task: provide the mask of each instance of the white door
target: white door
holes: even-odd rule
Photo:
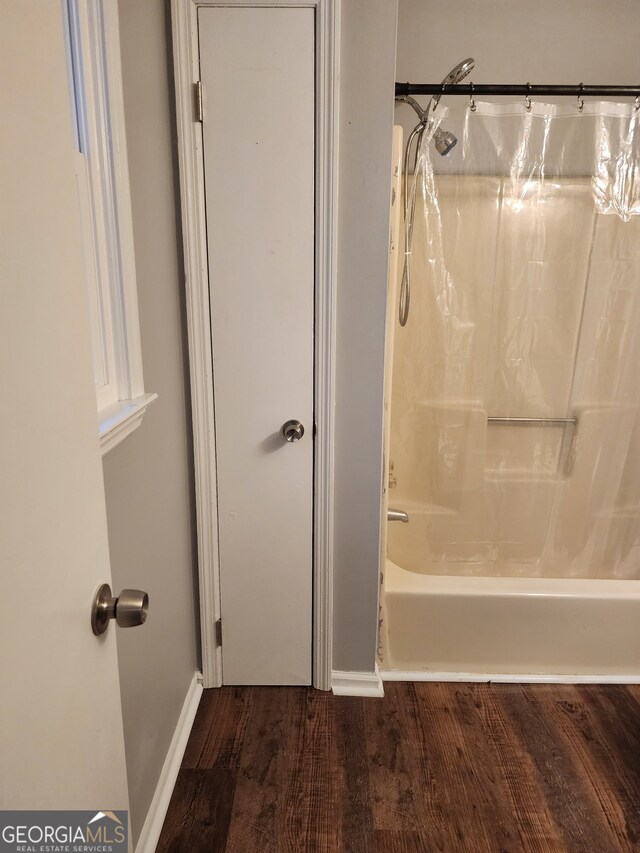
[[[221,590],[223,682],[229,684],[311,684],[313,428],[314,208],[314,10],[307,8],[199,8],[200,63],[204,97],[204,153],[214,379]],[[284,422],[299,420],[305,433],[299,441],[288,442],[281,433]]]
[[[79,213],[76,189],[60,3],[26,3],[22,0],[3,0],[0,9],[0,56],[2,135],[0,218],[0,564],[2,571],[2,617],[0,621],[0,670],[3,679],[0,712],[0,809],[127,810],[128,802],[115,632],[113,626],[102,639],[92,635],[89,612],[96,587],[110,579],[103,481],[98,439]]]

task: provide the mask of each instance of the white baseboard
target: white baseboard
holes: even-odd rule
[[[376,663],[375,672],[343,671],[332,670],[331,687],[334,696],[384,697],[384,690],[382,680]]]
[[[134,853],[154,853],[159,839],[170,801],[187,744],[202,694],[201,673],[195,672],[187,692],[176,728],[167,753],[153,798],[139,839]]]
[[[547,683],[570,684],[640,684],[640,674],[522,674],[447,672],[389,670],[380,672],[382,681],[446,682],[505,683],[520,683],[524,684]]]

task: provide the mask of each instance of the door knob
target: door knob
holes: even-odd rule
[[[285,422],[282,428],[282,432],[285,438],[289,442],[297,442],[304,436],[304,427],[300,421],[293,419]]]
[[[117,624],[121,627],[132,627],[143,624],[147,617],[149,602],[149,597],[147,593],[139,590],[129,589],[124,589],[118,597],[113,597],[109,584],[103,584],[98,589],[94,597],[91,612],[91,624],[94,635],[101,635],[107,630],[110,620],[115,618]]]

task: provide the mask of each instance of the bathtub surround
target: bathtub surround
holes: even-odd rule
[[[389,503],[408,512],[409,524],[389,527],[381,637],[381,665],[397,677],[560,678],[637,681],[640,676],[640,569],[640,493],[638,489],[640,397],[636,372],[640,353],[640,193],[633,179],[640,153],[634,105],[593,103],[582,106],[478,104],[438,108],[429,127],[430,137],[445,122],[461,142],[445,161],[436,155],[427,138],[412,186],[418,200],[411,263],[415,283],[410,323],[395,336],[391,406]]]
[[[640,149],[633,106],[587,105],[582,115],[573,107],[479,105],[473,114],[465,106],[442,110],[441,121],[454,129],[462,143],[445,161],[436,154],[426,157],[419,173],[412,267],[417,284],[411,321],[395,338],[390,457],[397,483],[389,502],[409,512],[410,524],[392,526],[389,532],[389,558],[406,569],[434,574],[638,579],[640,520],[639,436],[640,404],[636,366],[640,357],[640,293],[640,195],[631,178]]]
[[[402,129],[396,125],[393,130],[392,145],[391,180],[391,209],[390,222],[385,343],[383,450],[383,481],[381,511],[380,563],[383,568],[387,559],[389,520],[390,520],[389,489],[397,484],[395,473],[390,465],[391,403],[393,368],[393,356],[395,345],[395,334],[399,316],[398,312],[401,263],[400,258],[404,249],[402,238],[402,168],[403,138]],[[381,578],[385,574],[381,567]],[[377,637],[380,641],[380,630]]]

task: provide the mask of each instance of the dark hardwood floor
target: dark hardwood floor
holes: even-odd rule
[[[205,691],[165,822],[157,851],[235,851],[249,853],[268,851],[433,851],[482,853],[562,851],[592,853],[640,850],[640,687],[543,685],[404,684],[387,682],[384,699],[341,698],[304,688],[227,688]]]

